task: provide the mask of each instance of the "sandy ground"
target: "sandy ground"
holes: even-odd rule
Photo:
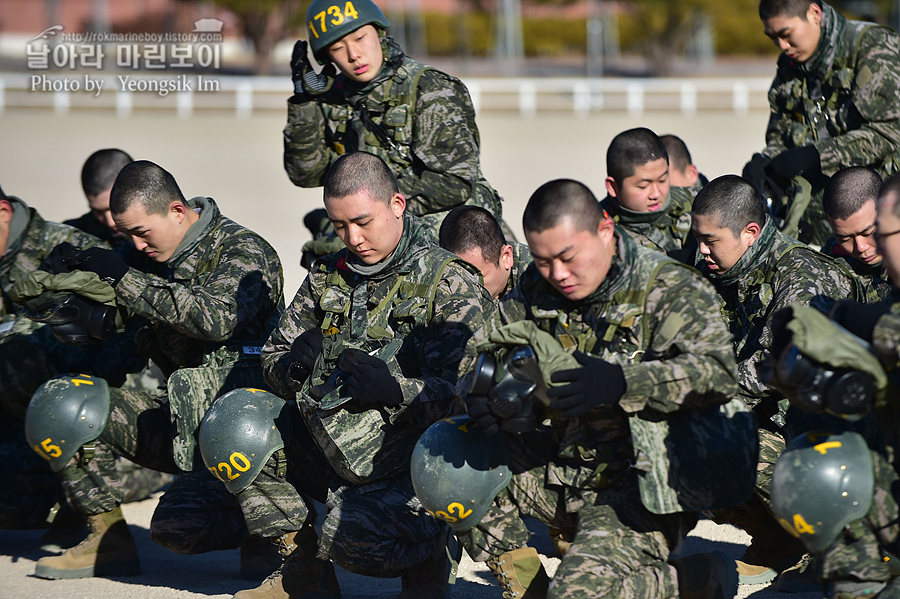
[[[21,197],[52,221],[70,218],[86,211],[79,184],[80,167],[89,154],[102,147],[121,147],[137,158],[153,160],[172,172],[187,196],[206,195],[214,197],[225,214],[265,236],[278,251],[284,264],[286,295],[290,300],[305,274],[298,261],[301,246],[310,237],[300,220],[305,213],[321,204],[321,191],[297,189],[288,180],[281,167],[281,116],[266,113],[241,122],[228,114],[196,114],[191,120],[179,120],[173,112],[140,112],[122,121],[109,112],[83,110],[58,118],[48,110],[19,110],[0,113],[0,184],[7,193]],[[688,143],[695,161],[709,178],[740,171],[753,152],[761,150],[767,114],[754,111],[742,119],[727,112],[707,113],[688,118],[673,112],[648,114],[636,121],[623,113],[601,113],[582,120],[569,115],[544,115],[527,122],[514,115],[482,115],[479,119],[484,173],[505,198],[505,216],[516,232],[521,234],[521,215],[530,193],[547,180],[563,177],[579,179],[603,196],[606,146],[615,134],[630,127],[647,126],[660,133],[676,133]],[[168,552],[149,540],[148,527],[155,499],[124,507],[141,552],[144,575],[130,579],[106,580],[45,581],[31,577],[35,561],[45,554],[37,549],[40,531],[0,531],[0,598],[82,598],[228,597],[234,592],[254,585],[236,579],[238,552],[233,551],[183,557]],[[739,557],[749,540],[741,531],[703,521],[688,540],[684,553],[718,550]],[[458,598],[500,598],[500,591],[485,567],[466,561],[453,595]],[[399,580],[368,579],[340,571],[344,598],[377,599],[397,596]],[[742,587],[740,597],[769,598],[777,595],[770,586]],[[551,551],[547,537],[535,540],[542,551]],[[546,558],[548,569],[554,571],[557,560]]]

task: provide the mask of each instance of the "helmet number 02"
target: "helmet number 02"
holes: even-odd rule
[[[215,467],[209,468],[213,475],[223,482],[227,482],[223,475],[227,477],[227,480],[233,480],[237,478],[244,472],[248,471],[251,465],[248,459],[241,452],[235,452],[231,454],[229,462],[221,462]],[[232,470],[232,466],[237,472],[236,474]]]
[[[313,35],[318,39],[320,32],[324,34],[328,30],[328,26],[336,26],[340,25],[346,20],[353,20],[358,19],[358,13],[351,1],[345,3],[343,13],[338,5],[331,5],[327,9],[316,14],[312,21],[308,21],[308,26]],[[316,21],[318,21],[319,31],[316,28]],[[326,22],[327,18],[328,24]]]
[[[34,448],[39,454],[43,453],[47,456],[47,459],[60,457],[62,454],[60,447],[58,445],[52,444],[52,438],[48,438],[41,442],[40,447],[36,446]],[[40,450],[43,449],[43,452]]]

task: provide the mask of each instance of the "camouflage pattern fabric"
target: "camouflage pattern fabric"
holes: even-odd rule
[[[822,247],[822,253],[830,256],[841,263],[847,270],[853,274],[857,289],[856,294],[857,300],[863,303],[876,303],[888,298],[895,289],[889,278],[883,263],[871,266],[853,258],[838,245],[835,238],[831,236]]]
[[[784,54],[779,57],[777,71],[769,92],[770,116],[766,134],[765,156],[773,158],[786,150],[813,144],[819,153],[823,177],[810,180],[813,196],[806,209],[806,220],[815,227],[814,243],[822,244],[831,233],[818,200],[828,177],[847,166],[867,166],[885,178],[900,170],[900,108],[896,101],[896,91],[900,85],[900,39],[893,30],[870,23],[847,20],[830,6],[823,3],[822,34],[816,54],[804,64],[798,64]],[[788,206],[794,192],[788,189]]]
[[[284,166],[291,180],[300,187],[320,187],[329,167],[340,155],[356,151],[366,151],[379,155],[389,166],[398,180],[400,191],[406,198],[408,211],[415,216],[429,215],[426,222],[436,237],[444,214],[455,206],[466,204],[483,206],[498,218],[502,217],[500,198],[483,177],[480,165],[480,140],[473,106],[465,85],[456,78],[406,57],[392,38],[383,38],[382,43],[385,62],[375,79],[361,86],[339,75],[332,90],[314,99],[297,94],[288,102],[288,118],[284,133]]]
[[[142,467],[122,457],[117,457],[116,468],[124,492],[123,503],[142,501],[161,488],[172,483],[175,479],[173,474],[155,471],[151,469]]]
[[[617,224],[639,245],[667,254],[696,246],[696,242],[691,232],[691,210],[694,198],[686,188],[672,186],[663,205],[656,212],[637,213],[624,209],[615,198],[608,196],[601,202],[601,206]]]
[[[729,270],[720,274],[711,273],[701,259],[697,267],[713,282],[720,297],[722,314],[734,339],[734,350],[738,364],[738,378],[742,399],[752,408],[768,397],[772,401],[782,396],[759,380],[756,366],[765,356],[772,342],[771,320],[774,313],[794,303],[808,304],[826,311],[839,299],[855,299],[855,285],[849,273],[832,259],[777,231],[771,219],[768,217],[757,240]]]

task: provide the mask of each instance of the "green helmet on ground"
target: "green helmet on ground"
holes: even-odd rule
[[[37,454],[49,461],[51,469],[55,472],[61,471],[83,445],[97,439],[104,429],[108,419],[110,407],[110,397],[108,383],[103,379],[85,375],[64,375],[47,380],[33,395],[27,409],[25,419],[25,433],[29,444]]]
[[[508,448],[502,435],[486,436],[478,425],[467,416],[457,416],[434,423],[422,434],[414,448],[411,459],[411,478],[417,496],[427,511],[437,518],[444,520],[455,530],[461,532],[469,530],[478,524],[487,512],[497,494],[509,484],[510,477]]]
[[[771,483],[771,499],[775,516],[787,531],[801,540],[809,551],[815,553],[823,551],[832,545],[847,525],[865,516],[873,500],[874,486],[874,467],[870,450],[861,434],[850,432],[813,431],[794,438],[776,462]]]
[[[199,446],[204,463],[213,475],[224,483],[231,493],[238,493],[250,485],[260,472],[268,459],[277,451],[284,448],[292,433],[292,421],[287,402],[274,394],[260,389],[240,388],[229,392],[217,399],[205,414],[199,428]]]
[[[308,39],[315,57],[320,64],[326,64],[323,55],[323,50],[348,34],[368,24],[372,24],[383,30],[389,28],[389,22],[376,4],[370,0],[313,0],[307,11],[306,16]]]

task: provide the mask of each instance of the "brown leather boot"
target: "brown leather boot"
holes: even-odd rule
[[[63,501],[55,515],[49,528],[40,538],[40,548],[45,551],[59,553],[76,545],[90,533],[85,516],[70,506],[67,501]]]
[[[536,549],[529,546],[504,553],[497,557],[487,561],[488,566],[494,575],[503,591],[502,598],[507,599],[546,599],[550,579],[544,568]]]
[[[240,578],[244,580],[260,581],[266,578],[281,566],[282,559],[277,546],[269,539],[250,536],[240,547]]]
[[[680,599],[732,599],[736,596],[738,588],[738,576],[735,560],[719,552],[698,554],[671,560],[677,571]]]
[[[432,555],[423,563],[411,568],[401,575],[402,589],[397,599],[448,599],[451,595],[451,584],[455,584],[457,563],[459,558],[457,549],[459,548],[453,533],[448,529],[441,535],[441,540]]]
[[[69,549],[60,555],[41,558],[36,565],[35,576],[48,579],[64,579],[109,576],[132,576],[140,574],[140,564],[135,543],[125,522],[120,506],[111,511],[88,517],[89,534],[81,543]]]
[[[331,562],[324,562],[315,558],[317,546],[317,536],[312,526],[305,526],[301,531],[286,533],[274,540],[283,559],[282,565],[265,580],[259,587],[238,592],[234,595],[234,599],[340,599],[341,595],[339,585]]]

